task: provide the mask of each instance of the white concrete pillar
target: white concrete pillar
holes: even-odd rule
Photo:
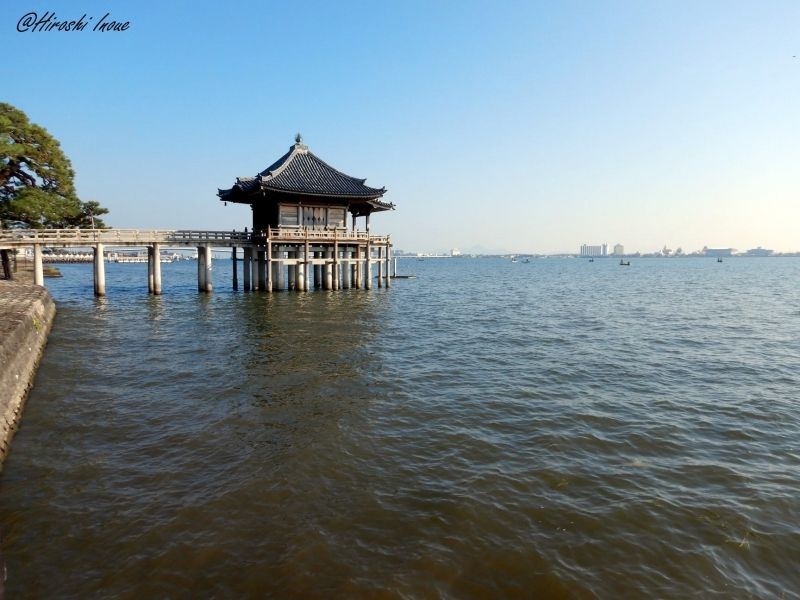
[[[351,287],[350,270],[350,264],[347,260],[350,254],[348,250],[346,249],[342,251],[343,262],[341,264],[341,271],[342,289],[348,289]]]
[[[265,251],[260,248],[257,251],[257,289],[260,291],[266,291],[265,255]]]
[[[232,248],[232,288],[234,291],[238,291],[238,282],[237,247],[234,245]]]
[[[333,290],[333,265],[327,262],[323,267],[324,276],[323,285],[324,290]],[[325,259],[332,259],[332,251],[326,251],[323,253]]]
[[[296,265],[289,265],[287,269],[288,289],[291,290],[296,290]],[[287,255],[289,259],[297,259],[297,253],[292,251],[288,251]]]
[[[397,257],[394,257],[393,262],[394,260],[394,267],[393,274],[395,278],[397,277],[398,273],[398,261]]]
[[[306,239],[305,246],[304,258],[305,262],[304,267],[303,291],[309,291],[310,289],[311,266],[310,260],[311,256],[310,247],[308,239]]]
[[[251,260],[250,262],[251,280],[252,291],[257,291],[259,288],[258,282],[259,282],[258,254],[258,247],[254,245],[251,249]]]
[[[390,244],[387,243],[385,250],[386,255],[385,268],[385,284],[386,288],[391,287],[391,278],[390,274],[391,258]]]
[[[361,246],[357,244],[355,254],[356,258],[355,269],[355,287],[359,289],[363,288],[363,274],[362,257],[362,253]]]
[[[378,269],[378,273],[377,280],[379,289],[383,286],[383,247],[379,245],[378,250],[378,258],[377,265]]]
[[[211,247],[207,244],[204,248],[204,270],[205,274],[204,287],[204,291],[207,293],[211,293],[213,288],[212,283],[212,254]]]
[[[365,274],[365,289],[372,289],[372,263],[371,256],[372,250],[371,245],[367,242],[366,251]],[[367,220],[369,218],[367,215]]]
[[[265,267],[266,279],[266,290],[271,293],[274,287],[273,271],[272,244],[270,239],[266,239],[266,263]]]
[[[204,253],[205,255],[205,247],[201,246],[197,246],[197,265],[198,287],[198,291],[205,291],[205,285],[206,275]]]
[[[33,246],[34,254],[34,285],[44,286],[43,273],[43,265],[42,248],[40,244],[36,244]]]
[[[322,274],[323,268],[321,264],[314,264],[314,289],[321,289],[323,284],[322,278]],[[323,257],[323,252],[314,252],[314,258],[318,260]]]
[[[279,290],[286,290],[287,268],[284,262],[279,262],[277,269],[277,286]],[[279,252],[280,258],[285,258],[286,252]]]
[[[153,269],[153,295],[161,295],[162,291],[161,274],[160,249],[160,244],[154,243],[152,247],[152,251],[154,256]]]
[[[94,249],[94,294],[97,296],[105,296],[105,278],[103,254],[104,252],[104,247],[102,243],[97,243]]]
[[[340,269],[339,254],[339,250],[338,243],[334,242],[333,261],[333,271],[332,275],[333,281],[333,290],[340,290]]]
[[[295,289],[298,291],[304,291],[305,281],[305,255],[304,251],[301,250],[296,253],[298,261],[296,267],[296,276]]]
[[[151,294],[154,292],[154,277],[153,254],[153,249],[151,245],[146,248],[147,252],[148,282],[148,293]]]
[[[251,254],[252,250],[251,247],[245,246],[243,249],[243,291],[250,291],[251,287]]]

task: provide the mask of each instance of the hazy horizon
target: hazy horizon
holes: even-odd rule
[[[299,130],[313,153],[342,171],[388,189],[386,197],[398,210],[373,216],[373,230],[391,234],[395,247],[419,252],[480,247],[518,253],[577,252],[581,244],[623,243],[626,252],[731,247],[743,250],[760,246],[780,252],[799,251],[800,77],[799,4],[788,2],[749,3],[707,2],[690,6],[630,2],[514,5],[398,3],[378,6],[368,3],[275,5],[244,1],[224,8],[206,1],[139,7],[93,1],[51,7],[59,21],[110,15],[131,25],[126,32],[17,32],[17,22],[33,8],[6,4],[0,11],[0,31],[10,63],[23,70],[7,84],[4,98],[58,138],[76,170],[76,186],[82,200],[98,200],[111,211],[106,222],[117,228],[241,229],[251,224],[249,207],[224,205],[214,195],[240,176],[255,175],[287,150]]]

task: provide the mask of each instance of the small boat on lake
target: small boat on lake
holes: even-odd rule
[[[717,263],[722,263],[723,261],[724,260],[720,257],[717,258]]]
[[[630,261],[624,261],[621,259],[619,263],[620,266],[630,266]]]

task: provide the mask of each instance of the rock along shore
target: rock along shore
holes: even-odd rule
[[[2,280],[0,284],[0,467],[8,452],[10,442],[19,422],[27,395],[32,385],[56,312],[55,303],[45,288],[31,284]]]

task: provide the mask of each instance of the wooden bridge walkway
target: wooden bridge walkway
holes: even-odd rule
[[[238,289],[237,248],[242,247],[244,289],[268,291],[287,289],[307,291],[312,287],[331,289],[354,287],[372,288],[372,265],[378,266],[378,286],[390,286],[391,241],[389,236],[371,235],[369,231],[349,230],[345,228],[322,229],[302,227],[282,227],[250,232],[198,230],[115,229],[30,229],[0,230],[0,249],[6,266],[9,250],[32,247],[34,259],[34,283],[43,286],[42,248],[91,247],[94,253],[94,289],[97,296],[105,295],[105,275],[104,258],[105,246],[121,246],[146,247],[148,251],[148,288],[151,293],[161,294],[160,252],[162,247],[196,247],[198,260],[198,290],[211,292],[211,248],[216,247],[230,247],[232,251],[234,289]]]

